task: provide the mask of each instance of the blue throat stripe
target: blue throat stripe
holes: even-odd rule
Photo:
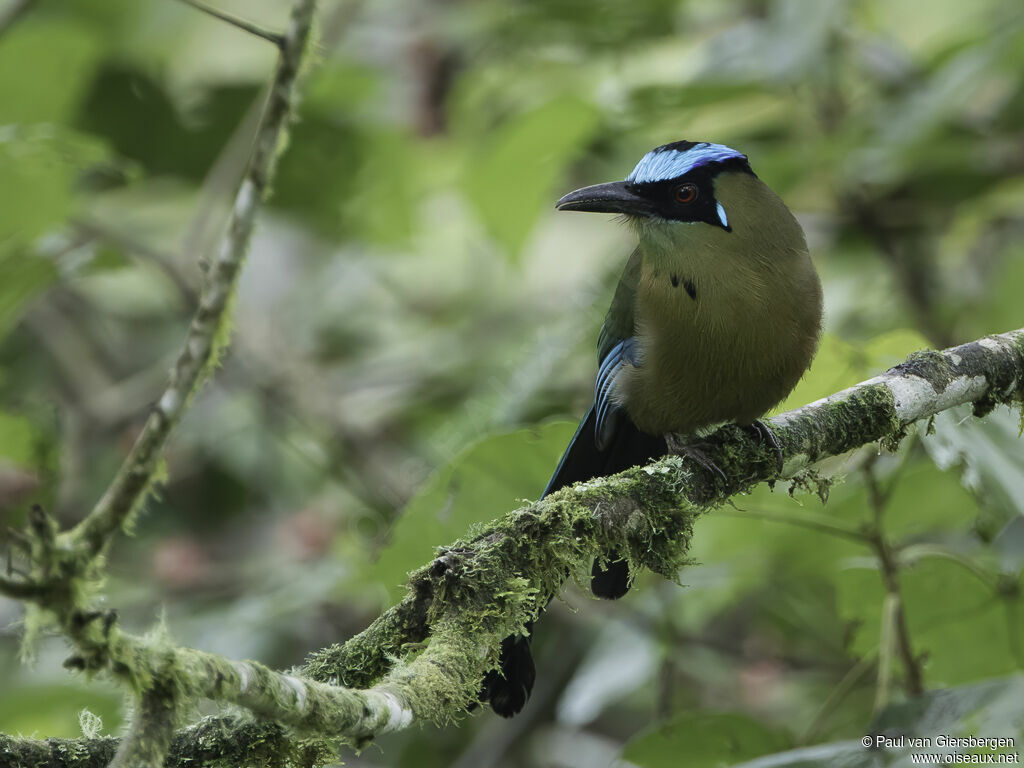
[[[724,145],[702,142],[684,151],[673,149],[659,149],[653,150],[644,156],[626,179],[626,182],[637,184],[658,182],[680,177],[698,167],[714,162],[720,162],[733,158],[747,159],[745,155]]]

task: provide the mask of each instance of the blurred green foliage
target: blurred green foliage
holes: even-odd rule
[[[551,203],[573,187],[622,177],[651,146],[683,138],[736,145],[802,220],[826,289],[827,332],[815,364],[782,409],[805,403],[879,372],[925,344],[941,346],[1024,325],[1024,8],[1011,0],[673,0],[347,4],[323,0],[321,53],[242,279],[234,347],[177,432],[168,454],[169,482],[110,560],[109,601],[140,631],[163,614],[178,641],[283,667],[360,629],[397,594],[404,573],[441,545],[539,493],[592,393],[596,331],[631,242],[610,220],[554,214]],[[810,492],[762,488],[699,521],[684,589],[644,573],[624,602],[599,605],[571,588],[534,629],[540,681],[527,715],[508,723],[483,713],[450,730],[391,734],[349,765],[594,766],[621,759],[643,766],[906,765],[906,751],[867,752],[859,738],[887,727],[910,733],[1023,737],[1021,585],[1024,556],[1024,464],[1016,415],[1001,409],[980,422],[959,410],[908,437],[896,454],[869,448],[818,468],[831,485],[825,506]],[[38,500],[71,524],[98,498],[162,385],[243,168],[273,47],[171,0],[38,0],[0,35],[0,515],[11,526]],[[118,732],[117,694],[63,671],[61,643],[44,643],[32,669],[17,663],[18,605],[0,600],[0,730],[70,737],[85,706]],[[900,660],[886,650],[885,590],[874,551],[858,532],[877,521],[896,555],[907,629],[929,693],[907,700]],[[222,0],[218,6],[274,29],[285,21],[280,0]]]

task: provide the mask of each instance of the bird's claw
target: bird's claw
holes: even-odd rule
[[[692,460],[706,470],[715,474],[721,479],[723,483],[728,483],[728,479],[724,471],[709,458],[702,448],[706,443],[680,445],[678,451],[680,454]]]
[[[756,419],[748,425],[755,433],[758,439],[762,444],[767,441],[773,449],[776,457],[777,467],[777,472],[781,475],[784,465],[784,460],[782,448],[773,430],[765,423],[758,419]]]

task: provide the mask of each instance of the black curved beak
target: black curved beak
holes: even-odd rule
[[[569,193],[561,198],[556,204],[557,210],[616,213],[642,215],[650,213],[652,209],[649,201],[631,191],[626,182],[612,182],[585,187]]]

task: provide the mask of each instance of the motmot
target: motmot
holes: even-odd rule
[[[818,346],[823,311],[822,290],[800,224],[777,194],[754,173],[745,154],[719,143],[677,141],[648,151],[625,180],[585,187],[565,195],[555,204],[558,210],[622,214],[638,241],[614,293],[598,341],[598,363],[594,399],[545,490],[546,495],[570,484],[616,473],[666,454],[666,435],[678,435],[685,454],[716,471],[693,441],[723,422],[750,426],[782,456],[776,439],[759,418],[787,396],[809,366]],[[499,666],[486,677],[480,694],[498,714],[509,717],[521,711],[532,690],[535,672],[528,634],[511,636],[503,642]],[[615,599],[625,594],[631,582],[627,562],[614,552],[593,565],[591,589],[597,597]]]

